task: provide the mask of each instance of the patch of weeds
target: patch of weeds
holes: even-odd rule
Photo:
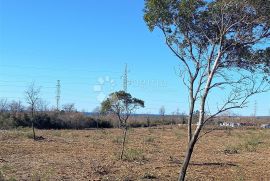
[[[149,133],[152,133],[150,134],[154,133],[154,129],[152,128],[148,128]]]
[[[108,135],[109,134],[108,131],[104,130],[106,129],[101,129],[100,133],[102,133],[104,135]]]
[[[154,179],[158,179],[158,177],[151,173],[148,173],[148,172],[144,174],[142,178],[143,179],[152,179],[150,180]]]
[[[31,180],[34,181],[40,181],[41,179],[41,175],[40,177],[39,173],[36,172],[31,175]]]
[[[155,137],[151,136],[148,136],[144,138],[144,142],[147,143],[151,143],[155,142]]]
[[[110,172],[110,167],[106,165],[96,165],[94,168],[94,172],[100,175],[108,175]]]
[[[258,137],[255,137],[251,138],[245,141],[243,145],[242,145],[244,150],[248,151],[249,152],[254,152],[256,151],[259,144],[261,143],[259,138]]]
[[[107,135],[103,134],[96,134],[98,135],[94,135],[92,138],[95,140],[102,140],[107,138]]]
[[[27,127],[23,127],[19,126],[21,127],[17,127],[16,130],[22,132],[28,132],[32,130],[31,128]]]
[[[122,180],[125,181],[133,181],[134,180],[131,176],[127,176]]]
[[[241,151],[240,150],[239,146],[235,145],[227,145],[224,150],[224,153],[227,154],[237,154]]]
[[[130,133],[134,133],[135,131],[135,129],[131,127],[128,127],[128,132]]]
[[[143,161],[147,159],[145,157],[142,150],[140,149],[127,149],[124,154],[124,160],[132,162],[133,161]]]
[[[84,137],[88,138],[91,138],[91,135],[87,135]]]
[[[257,151],[258,146],[262,143],[260,135],[252,135],[249,137],[243,137],[242,142],[235,145],[227,145],[225,149],[224,148],[224,153],[227,154],[236,154],[240,152],[241,151],[253,152]]]
[[[7,165],[3,165],[1,168],[1,171],[5,171],[3,172],[13,169],[11,167]]]
[[[49,180],[51,180],[49,178],[51,174],[51,171],[47,171],[49,170],[45,171],[45,173],[36,172],[32,173],[31,180],[34,181]]]
[[[52,135],[56,137],[61,137],[62,135],[63,134],[59,131],[54,131],[53,130]]]
[[[184,138],[183,137],[184,135],[183,130],[174,130],[174,133],[177,138],[178,139]]]
[[[118,144],[122,144],[123,140],[123,136],[116,136],[118,137],[114,137],[112,141],[114,143]],[[126,144],[128,140],[126,138]]]
[[[3,174],[1,170],[0,171],[0,181],[5,181],[4,175]]]
[[[14,178],[12,177],[6,180],[7,181],[18,181]]]
[[[232,136],[232,128],[226,127],[226,130],[225,128],[224,133],[228,136]]]
[[[172,156],[169,156],[169,161],[174,164],[179,164],[177,165],[181,164],[181,161],[178,159]]]
[[[237,175],[235,179],[234,180],[238,181],[242,181],[246,180],[244,176],[244,173],[242,168],[241,167],[237,167],[236,171],[237,173]]]
[[[24,137],[29,139],[33,139],[33,133],[31,132],[26,132],[25,134],[24,132]]]
[[[5,178],[2,171],[0,169],[0,181],[16,181],[16,179],[12,177],[7,179]]]

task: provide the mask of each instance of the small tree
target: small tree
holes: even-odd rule
[[[26,91],[25,90],[26,101],[28,104],[30,109],[31,117],[31,121],[33,133],[33,139],[36,140],[35,128],[34,123],[34,116],[37,109],[38,103],[40,99],[40,88],[37,88],[34,83],[31,83]]]
[[[159,110],[159,114],[160,114],[162,121],[161,119],[162,122],[162,126],[164,130],[164,126],[165,122],[164,124],[165,120],[165,113],[166,111],[164,106],[161,106]]]
[[[161,106],[160,110],[159,108],[159,114],[164,117],[165,115],[165,113],[166,111],[164,106]]]
[[[124,129],[123,130],[123,139],[121,153],[120,158],[122,161],[123,157],[128,127],[127,121],[130,116],[134,111],[140,107],[144,107],[144,101],[140,100],[141,99],[134,98],[128,93],[124,91],[120,91],[112,93],[111,93],[107,99],[101,103],[101,112],[104,113],[108,113],[112,112],[114,114],[118,116],[120,128]]]
[[[151,32],[156,28],[160,29],[165,38],[166,45],[178,59],[181,64],[179,74],[188,90],[189,94],[188,137],[188,146],[179,175],[179,180],[184,180],[189,163],[196,143],[205,124],[221,113],[228,110],[238,108],[242,108],[246,106],[248,98],[255,94],[267,91],[268,89],[267,80],[269,79],[270,31],[270,1],[262,0],[245,0],[241,1],[237,0],[145,0],[144,18]],[[207,103],[211,93],[218,89],[222,92],[224,100],[219,101],[217,109],[213,111],[207,110]],[[198,123],[196,129],[192,131],[192,121],[194,117],[194,108],[199,107]]]
[[[0,99],[0,113],[6,112],[8,108],[8,106],[7,99]]]
[[[20,100],[18,101],[12,101],[9,105],[9,109],[11,114],[14,120],[15,119],[16,119],[18,113],[22,113],[24,110],[24,108]]]
[[[77,111],[75,107],[75,104],[73,103],[66,103],[68,104],[64,104],[62,107],[62,110],[68,113],[76,112]]]
[[[96,120],[95,118],[96,122],[96,127],[98,130],[99,126],[99,121],[101,113],[101,108],[99,107],[95,107],[92,112],[95,116],[97,116]]]

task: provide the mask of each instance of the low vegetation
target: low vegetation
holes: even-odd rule
[[[0,131],[0,180],[93,180],[177,180],[177,170],[182,162],[186,146],[186,127],[173,125],[173,128],[169,125],[149,128],[134,128],[129,131],[128,137],[127,148],[124,155],[123,160],[119,160],[119,148],[122,142],[122,129],[70,130],[36,130],[36,134],[44,136],[45,140],[33,141],[31,135],[31,128],[22,128],[15,130]],[[217,130],[208,134],[201,138],[193,156],[188,171],[188,180],[269,180],[270,176],[269,166],[270,158],[270,142],[269,138],[270,134],[269,130],[253,129],[231,129],[229,134],[224,130]]]

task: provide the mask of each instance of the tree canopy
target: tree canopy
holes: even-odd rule
[[[124,91],[120,91],[112,93],[111,93],[108,98],[104,101],[102,102],[101,107],[101,112],[104,113],[113,113],[117,115],[121,123],[120,123],[122,126],[126,122],[130,115],[134,111],[138,108],[140,107],[144,107],[144,101],[141,100],[133,97],[132,98],[131,94],[127,93]]]
[[[184,59],[188,51],[190,60],[197,61],[205,51],[210,51],[209,54],[214,54],[217,48],[221,50],[221,58],[217,65],[220,67],[233,68],[235,67],[255,70],[262,69],[269,73],[269,44],[263,44],[270,37],[270,1],[266,0],[245,0],[241,1],[235,0],[212,0],[208,1],[188,0],[145,0],[145,13],[144,18],[150,30],[153,31],[156,27],[160,28],[166,37],[167,44],[173,49],[179,58]],[[214,44],[216,47],[212,48]],[[264,60],[266,56],[268,59]]]

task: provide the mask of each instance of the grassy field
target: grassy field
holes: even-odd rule
[[[38,136],[43,136],[45,139],[41,141],[34,141],[30,139],[31,135],[31,131],[27,129],[0,132],[0,179],[11,180],[113,180],[176,180],[178,175],[178,171],[185,152],[186,142],[186,132],[185,128],[179,128],[175,126],[171,130],[170,126],[163,128],[139,128],[129,130],[127,147],[124,161],[119,161],[119,149],[121,145],[122,131],[118,129],[96,130],[83,130],[79,131],[69,130],[37,130]],[[231,130],[218,130],[210,133],[200,139],[194,152],[188,172],[187,180],[270,180],[270,130],[242,129],[235,129]]]

